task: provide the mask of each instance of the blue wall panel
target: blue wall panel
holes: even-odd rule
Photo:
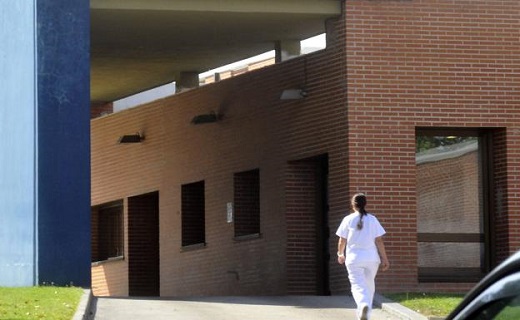
[[[38,270],[40,283],[52,283],[62,285],[71,283],[81,286],[90,286],[90,111],[89,18],[89,0],[37,0],[37,6],[38,122]]]
[[[35,281],[35,207],[36,203],[35,160],[35,72],[34,5],[33,1],[3,0],[0,4],[0,209],[0,286],[32,286]]]

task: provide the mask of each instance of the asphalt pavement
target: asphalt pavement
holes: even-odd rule
[[[334,320],[356,319],[355,304],[351,296],[251,296],[229,297],[200,297],[178,298],[136,298],[92,297],[85,312],[85,319],[106,320],[131,320],[135,319],[144,320],[244,320],[292,320],[317,320],[321,319]],[[389,303],[378,295],[375,302],[378,306],[372,312],[370,320],[388,320],[399,319],[422,320],[426,318],[397,304]]]

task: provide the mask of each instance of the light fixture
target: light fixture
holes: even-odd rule
[[[308,94],[307,93],[304,89],[286,89],[284,90],[283,90],[281,95],[280,98],[282,100],[290,100],[301,99],[307,97]]]
[[[196,125],[216,122],[222,119],[224,117],[220,114],[216,113],[212,111],[213,112],[211,112],[207,114],[203,114],[195,116],[191,121],[192,124]]]
[[[119,144],[124,143],[138,143],[142,142],[143,139],[144,141],[144,134],[143,136],[141,132],[137,132],[139,133],[128,135],[124,135],[119,138],[118,142]]]

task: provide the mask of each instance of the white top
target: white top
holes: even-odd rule
[[[360,231],[356,228],[361,214],[357,211],[346,216],[342,221],[336,232],[336,235],[347,240],[346,246],[345,261],[346,264],[350,264],[358,262],[380,262],[380,259],[375,242],[376,238],[381,236],[386,233],[384,229],[374,215],[367,213],[363,218],[363,227]]]

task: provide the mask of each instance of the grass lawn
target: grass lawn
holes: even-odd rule
[[[464,294],[449,294],[427,293],[394,293],[392,294],[384,294],[384,296],[403,305],[404,306],[421,314],[427,316],[445,317],[460,303],[464,296]]]
[[[9,288],[0,287],[0,319],[19,320],[47,319],[60,320],[68,320],[72,319],[83,293],[83,289],[74,287],[63,287],[44,286],[40,287]]]

